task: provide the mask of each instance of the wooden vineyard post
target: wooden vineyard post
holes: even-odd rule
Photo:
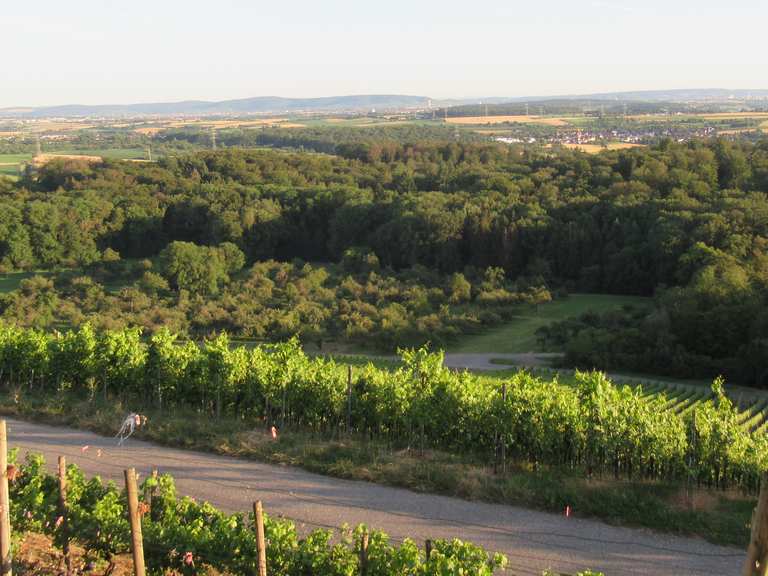
[[[425,542],[425,549],[426,561],[429,562],[431,556],[432,550],[432,540],[428,538]]]
[[[12,576],[12,562],[10,549],[11,545],[10,507],[8,480],[7,437],[7,433],[6,420],[0,421],[0,574],[4,576]]]
[[[254,518],[257,540],[258,570],[258,576],[267,576],[266,547],[263,516],[263,508],[261,500],[253,503]]]
[[[153,481],[151,487],[145,485],[144,494],[144,499],[151,517],[153,520],[157,518],[157,514],[153,508],[153,503],[158,491],[157,480],[158,482],[158,469],[152,468],[151,477]]]
[[[156,468],[152,468],[151,477],[154,481],[152,487],[145,485],[144,494],[144,498],[146,503],[151,510],[152,505],[152,501],[157,491],[156,483],[158,476],[158,471]]]
[[[764,473],[761,479],[759,496],[757,505],[753,513],[750,540],[747,552],[747,556],[742,573],[743,576],[764,576],[768,575],[768,473]]]
[[[129,517],[131,532],[131,546],[133,558],[135,576],[146,576],[144,561],[143,544],[141,525],[141,517],[139,512],[138,499],[138,493],[135,468],[131,468],[124,471],[129,512]]]
[[[369,539],[368,531],[364,531],[361,536],[361,542],[359,558],[360,576],[365,576],[367,572],[367,555]]]
[[[503,431],[501,433],[501,463],[502,473],[506,473],[506,444]],[[502,400],[503,406],[506,406],[507,394],[507,388],[506,383],[502,383]]]
[[[66,458],[63,456],[58,456],[59,502],[59,514],[62,520],[61,528],[62,534],[62,549],[66,570],[65,572],[67,576],[72,575],[72,562],[69,539],[69,534],[67,498]]]
[[[352,369],[351,365],[348,365],[347,384],[347,423],[346,421],[347,434],[351,434],[351,416],[352,394]]]

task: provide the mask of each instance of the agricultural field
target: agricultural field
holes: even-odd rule
[[[43,154],[37,163],[43,164],[59,158],[82,159],[89,161],[99,161],[103,158],[107,158],[121,160],[138,160],[146,158],[146,150],[139,148],[128,148],[124,149],[72,149],[56,150],[55,152]],[[0,174],[11,175],[18,175],[20,164],[33,162],[33,154],[25,153],[27,154],[0,154]]]
[[[458,343],[448,348],[448,352],[457,353],[511,353],[544,352],[537,340],[535,331],[545,325],[580,315],[590,310],[600,312],[628,305],[641,306],[650,304],[650,299],[641,297],[598,294],[571,294],[566,298],[560,299],[535,307],[521,307],[519,315],[511,322],[500,327],[488,330],[481,334],[461,338]]]
[[[0,154],[0,164],[18,164],[19,162],[23,162],[31,160],[33,154],[24,153],[20,154]]]
[[[709,121],[740,120],[748,119],[763,120],[768,119],[768,112],[724,112],[720,113],[684,114],[643,114],[629,115],[625,118],[632,120],[646,122],[665,121],[677,121],[698,119]]]
[[[643,147],[643,145],[624,142],[610,142],[605,145],[597,144],[582,144],[568,143],[560,144],[564,147],[570,149],[575,149],[590,154],[596,154],[605,151],[630,149],[632,148]]]
[[[12,176],[18,175],[20,162],[28,162],[32,159],[32,154],[0,154],[0,174]]]
[[[270,118],[238,120],[234,119],[230,120],[207,120],[199,119],[187,121],[176,121],[165,124],[166,128],[182,128],[193,127],[223,129],[228,128],[242,128],[268,126],[291,127],[301,127],[304,125],[291,123],[288,118],[280,117],[273,117]]]
[[[43,119],[26,122],[24,123],[23,132],[40,134],[54,132],[74,132],[98,127],[98,124],[90,122],[72,121]]]
[[[123,159],[144,159],[146,156],[146,150],[142,148],[117,148],[113,149],[92,149],[78,150],[72,149],[59,152],[57,151],[54,155],[63,154],[61,155],[71,154],[75,155],[98,156],[104,158],[114,159],[118,160]]]
[[[477,125],[494,124],[513,123],[538,124],[552,126],[567,126],[571,123],[564,118],[534,115],[517,115],[495,116],[483,116],[449,117],[445,121],[450,124],[467,125]]]

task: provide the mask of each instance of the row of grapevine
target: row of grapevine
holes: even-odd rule
[[[144,555],[148,574],[165,574],[168,569],[186,575],[203,574],[211,568],[229,574],[257,574],[258,559],[256,537],[252,515],[223,513],[209,504],[178,497],[171,476],[164,475],[144,480],[140,505]],[[111,562],[115,556],[130,551],[131,542],[126,495],[111,483],[105,484],[97,477],[88,480],[75,465],[67,466],[67,522],[62,522],[57,478],[45,472],[43,457],[32,455],[18,468],[10,485],[10,514],[15,536],[15,549],[24,533],[33,532],[49,535],[60,549],[65,539],[72,538],[84,547],[88,556]],[[321,574],[329,576],[355,576],[362,573],[359,566],[363,527],[342,531],[340,539],[334,540],[332,530],[318,529],[301,538],[291,520],[265,517],[264,527],[268,573],[275,576],[302,576],[308,574]],[[503,555],[486,553],[482,548],[459,540],[434,540],[428,557],[412,540],[407,539],[395,547],[384,532],[374,531],[368,534],[365,575],[370,576],[451,576],[463,574],[489,576],[508,563]]]
[[[492,455],[502,441],[510,457],[535,463],[583,468],[587,473],[634,477],[694,480],[717,487],[734,486],[756,491],[761,471],[768,469],[768,438],[744,428],[741,414],[724,393],[722,381],[714,382],[711,396],[682,392],[670,400],[665,393],[646,395],[640,387],[616,386],[599,373],[577,373],[573,387],[542,380],[521,370],[501,385],[499,381],[444,369],[442,354],[419,350],[402,351],[402,367],[387,371],[370,365],[356,370],[353,378],[331,360],[306,357],[296,340],[256,348],[231,347],[225,334],[201,345],[177,342],[174,335],[162,331],[143,341],[138,329],[95,334],[88,326],[64,334],[48,335],[37,331],[0,326],[0,378],[17,390],[123,398],[136,406],[148,401],[166,408],[195,408],[202,415],[227,415],[266,425],[290,426],[320,432],[338,430],[349,423],[350,431],[380,436],[396,444]]]

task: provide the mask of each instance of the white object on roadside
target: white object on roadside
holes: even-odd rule
[[[119,431],[115,437],[119,438],[118,446],[121,446],[125,440],[129,438],[134,432],[136,428],[146,423],[147,418],[136,413],[132,413],[125,418]]]

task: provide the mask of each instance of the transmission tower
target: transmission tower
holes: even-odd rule
[[[42,153],[41,144],[39,135],[36,135],[36,156],[40,156]]]
[[[527,103],[525,103],[525,116],[529,116],[529,104]]]
[[[211,129],[211,136],[212,150],[217,150],[216,134],[215,129],[213,126]]]

